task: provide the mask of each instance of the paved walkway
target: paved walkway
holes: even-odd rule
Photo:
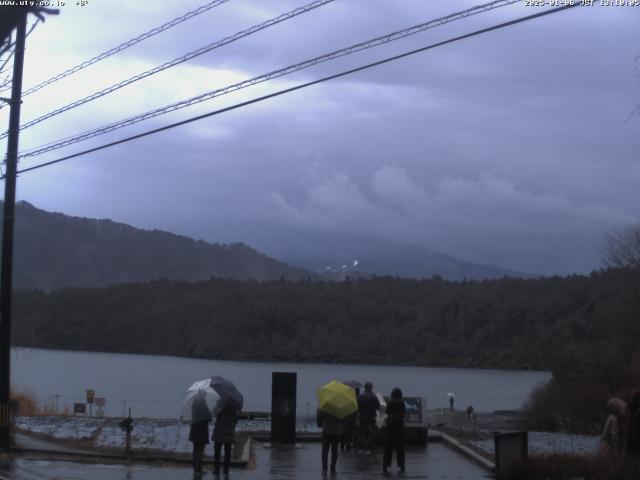
[[[385,477],[381,472],[381,450],[372,453],[341,452],[336,476],[326,478],[340,480],[352,480],[366,478],[446,479],[484,479],[489,477],[484,470],[442,444],[434,443],[425,448],[408,449],[407,454],[407,473],[398,474],[394,466],[391,470],[391,474]],[[190,469],[185,467],[136,464],[129,465],[115,464],[81,463],[66,461],[37,459],[26,456],[17,456],[11,461],[5,461],[0,467],[0,480],[64,479],[123,480],[193,480],[194,476]],[[258,443],[254,445],[255,464],[253,468],[232,470],[229,479],[282,480],[316,478],[321,479],[320,444],[303,444],[296,447],[275,446],[271,447],[267,444]],[[209,471],[199,478],[214,480],[216,477]]]

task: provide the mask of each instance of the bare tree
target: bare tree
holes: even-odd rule
[[[636,268],[640,267],[640,224],[636,224],[620,229],[615,229],[604,235],[604,244],[602,249],[603,261],[607,267],[616,268]]]

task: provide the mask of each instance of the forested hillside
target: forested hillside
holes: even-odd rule
[[[15,304],[14,341],[18,345],[51,348],[180,355],[206,358],[407,364],[515,368],[551,368],[554,361],[570,352],[597,350],[633,340],[637,327],[635,296],[627,270],[613,270],[581,276],[454,283],[436,279],[422,281],[384,277],[333,282],[245,282],[217,279],[195,283],[168,281],[121,285],[98,289],[66,289],[50,293],[39,291],[17,292]]]
[[[67,286],[87,287],[108,285],[126,282],[139,282],[165,278],[170,279],[203,280],[213,276],[246,280],[303,279],[314,274],[303,269],[289,266],[265,255],[241,243],[225,244],[213,244],[158,230],[144,230],[105,219],[101,220],[75,217],[43,211],[25,202],[17,202],[16,210],[14,284],[18,288],[40,288],[49,290]]]

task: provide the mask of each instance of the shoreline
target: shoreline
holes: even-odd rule
[[[271,359],[261,359],[249,358],[235,359],[212,357],[195,357],[172,354],[130,352],[122,351],[92,350],[81,350],[47,347],[39,347],[19,345],[15,345],[11,347],[11,351],[28,350],[40,350],[56,352],[100,354],[111,354],[169,358],[174,358],[192,360],[199,360],[234,363],[257,363],[264,364],[273,363],[289,365],[301,364],[302,365],[337,365],[347,367],[373,366],[378,367],[397,367],[463,370],[486,371],[512,372],[517,373],[525,372],[540,373],[551,373],[551,370],[532,368],[511,368],[468,366],[434,365],[414,363],[410,364],[406,363],[373,363],[369,362],[355,363],[331,361],[329,359],[323,360],[293,360]]]

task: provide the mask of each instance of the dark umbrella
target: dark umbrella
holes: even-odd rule
[[[342,383],[354,389],[362,389],[363,385],[359,382],[354,380],[343,381]]]
[[[243,395],[238,390],[232,382],[220,376],[216,375],[211,377],[210,386],[220,397],[218,404],[220,406],[231,406],[240,410],[243,408]]]
[[[341,382],[343,383],[347,386],[352,388],[355,390],[362,390],[362,385],[361,383],[354,380],[348,380],[345,382]]]

